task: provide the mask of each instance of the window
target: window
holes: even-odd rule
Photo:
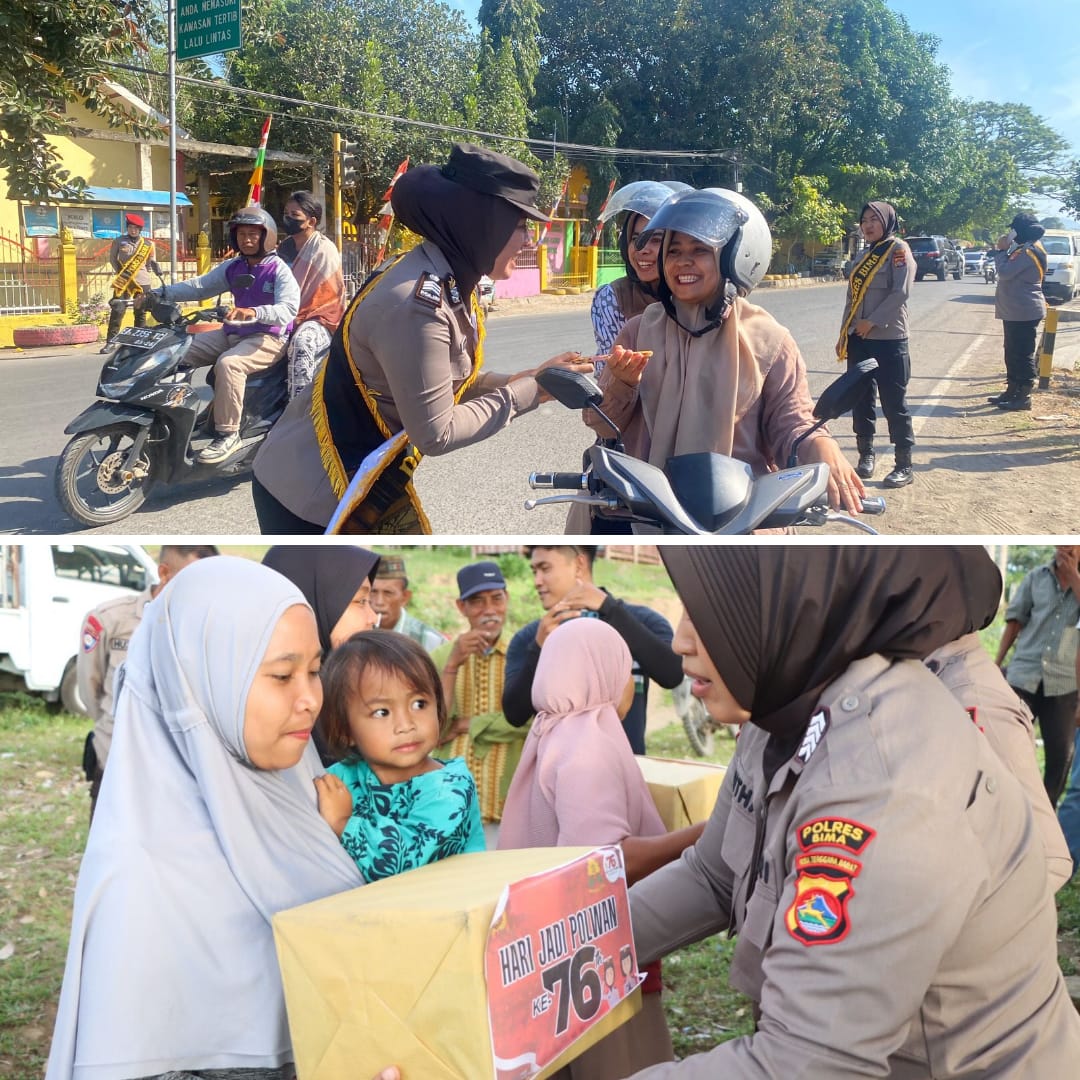
[[[54,545],[52,549],[54,568],[58,577],[96,583],[114,585],[141,592],[148,584],[146,569],[130,552],[119,546],[90,547],[74,545]]]

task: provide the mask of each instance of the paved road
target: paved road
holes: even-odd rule
[[[561,533],[565,512],[560,506],[525,511],[528,473],[540,469],[575,470],[592,436],[575,414],[553,402],[518,420],[492,440],[444,457],[425,459],[415,482],[437,535],[495,534],[533,535]],[[51,488],[56,459],[66,442],[63,426],[92,400],[101,360],[94,351],[82,350],[57,356],[0,354],[5,392],[0,400],[0,531],[47,534],[80,531],[60,510]],[[983,336],[992,292],[980,279],[917,283],[911,303],[912,322],[917,328],[910,399],[917,410],[928,410],[947,383],[947,374],[976,348],[1001,348]],[[87,531],[118,535],[253,535],[258,532],[246,478],[154,492],[140,511],[117,525]],[[486,365],[498,371],[517,371],[565,349],[592,350],[587,306],[577,304],[536,314],[496,314],[488,322]],[[791,329],[804,352],[815,396],[840,371],[832,352],[843,300],[842,284],[760,291],[755,297]],[[847,450],[854,449],[843,420],[835,428]]]

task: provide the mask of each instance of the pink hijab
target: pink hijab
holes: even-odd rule
[[[499,849],[532,847],[618,844],[628,836],[643,837],[663,834],[665,829],[632,752],[615,708],[631,676],[631,657],[625,642],[612,627],[596,619],[576,618],[559,627],[545,641],[533,680],[532,699],[536,714],[507,796],[498,841]]]

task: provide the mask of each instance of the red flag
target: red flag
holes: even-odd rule
[[[272,114],[266,118],[261,130],[260,142],[257,153],[255,165],[249,184],[249,190],[248,205],[261,205],[261,197],[264,165],[270,127],[272,118]]]
[[[399,179],[407,170],[410,158],[406,157],[398,166],[382,199],[383,211],[378,223],[380,230],[384,230],[384,237],[376,261],[381,262],[384,257],[394,217],[393,212],[389,205],[393,188]]]

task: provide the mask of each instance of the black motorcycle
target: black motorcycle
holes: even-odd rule
[[[552,367],[539,373],[536,380],[554,398],[570,409],[592,409],[612,428],[615,438],[599,440],[586,450],[581,473],[532,473],[528,481],[533,489],[561,489],[573,493],[525,501],[526,510],[543,504],[580,502],[588,505],[604,524],[635,532],[692,535],[740,535],[757,530],[842,523],[871,534],[878,532],[862,520],[829,508],[827,495],[829,470],[825,463],[797,465],[797,446],[825,423],[849,411],[878,362],[869,358],[846,372],[827,387],[814,406],[815,424],[797,438],[785,469],[755,477],[747,463],[709,451],[671,457],[662,470],[623,452],[619,428],[598,408],[603,396],[596,382],[586,375]],[[864,514],[884,513],[884,500],[878,497],[863,498]]]
[[[150,292],[147,305],[158,326],[124,328],[114,340],[118,347],[102,368],[96,392],[98,399],[67,425],[64,432],[73,436],[58,459],[54,484],[60,504],[71,517],[87,527],[115,523],[138,509],[155,484],[175,485],[248,471],[258,447],[288,402],[286,353],[269,367],[247,377],[238,451],[222,461],[204,464],[198,461],[195,454],[215,437],[210,410],[214,391],[213,368],[209,370],[205,385],[193,386],[194,369],[183,362],[193,340],[188,328],[197,322],[222,321],[227,309],[218,306],[184,315],[177,305]]]

